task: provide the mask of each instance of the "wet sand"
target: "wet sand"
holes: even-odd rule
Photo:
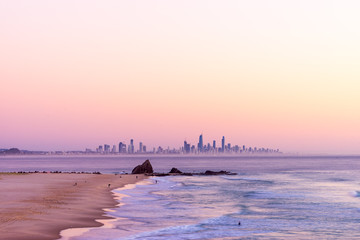
[[[101,226],[101,223],[95,221],[95,219],[106,219],[103,208],[114,208],[118,203],[113,197],[111,190],[139,181],[147,177],[143,175],[125,175],[103,174],[81,174],[59,173],[4,174],[0,173],[0,239],[13,240],[35,240],[56,239],[60,238],[59,231],[69,228],[92,227]]]

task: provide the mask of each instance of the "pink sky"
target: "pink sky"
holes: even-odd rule
[[[360,3],[354,0],[322,0],[288,1],[284,0],[224,1],[205,0],[197,1],[37,1],[24,1],[10,0],[0,2],[0,148],[16,147],[34,150],[69,150],[93,148],[100,144],[114,144],[134,138],[136,145],[140,140],[150,148],[160,145],[178,148],[185,139],[195,145],[201,132],[206,143],[215,139],[219,143],[223,135],[233,144],[263,147],[279,148],[285,152],[360,154],[360,44]]]

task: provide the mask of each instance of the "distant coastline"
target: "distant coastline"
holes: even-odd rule
[[[130,157],[128,158],[137,157],[165,157],[169,156],[188,157],[207,157],[211,158],[224,157],[231,157],[246,158],[250,157],[273,158],[315,158],[330,157],[334,158],[339,157],[359,157],[360,153],[356,154],[325,153],[308,153],[286,152],[280,152],[258,153],[254,152],[230,153],[184,153],[180,152],[174,153],[155,153],[151,152],[135,153],[103,153],[80,151],[43,151],[21,150],[17,148],[12,148],[8,149],[0,149],[0,157],[11,156],[63,156],[96,157],[102,156],[107,157]]]
[[[21,150],[17,148],[12,148],[8,149],[0,149],[0,156],[5,156],[28,155],[52,155],[56,156],[71,155],[97,156],[165,156],[167,155],[172,156],[176,155],[181,156],[280,156],[285,154],[279,151],[279,152],[268,151],[260,152],[262,151],[240,152],[201,152],[187,153],[179,151],[150,152],[121,153],[117,152],[108,152],[110,153],[105,152],[83,151],[80,150],[76,151],[41,151],[25,150]]]

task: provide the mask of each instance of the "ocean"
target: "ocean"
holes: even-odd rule
[[[271,156],[256,157],[222,156],[152,156],[150,159],[156,172],[168,172],[172,166],[187,172],[196,172],[208,170],[225,170],[237,173],[237,175],[211,176],[179,176],[153,177],[137,184],[114,190],[120,204],[117,208],[107,210],[107,215],[112,216],[112,220],[103,220],[104,226],[96,228],[63,230],[63,240],[73,240],[160,239],[310,239],[360,239],[360,157],[352,156],[299,156],[293,157]],[[0,171],[31,171],[35,170],[34,161],[38,171],[97,171],[109,173],[130,172],[132,168],[147,158],[143,156],[125,157],[104,157],[5,157],[0,158]]]

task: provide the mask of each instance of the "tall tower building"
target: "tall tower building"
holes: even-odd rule
[[[104,152],[106,153],[110,153],[110,145],[106,144],[104,144]]]
[[[184,141],[184,152],[186,153],[190,153],[190,144],[187,143],[187,141]]]
[[[121,141],[119,144],[118,150],[119,148],[119,153],[122,153],[123,143]]]
[[[213,150],[216,150],[216,142],[217,141],[213,140]]]
[[[130,141],[130,147],[129,145],[130,149],[130,153],[134,153],[134,142],[132,138]]]
[[[222,140],[221,151],[224,152],[225,150],[225,138],[223,135]]]
[[[202,133],[199,137],[198,150],[199,152],[203,152],[203,137]]]
[[[126,153],[126,144],[125,144],[121,142],[119,144],[119,153]]]
[[[139,144],[139,152],[141,153],[143,150],[143,143],[141,141]]]

